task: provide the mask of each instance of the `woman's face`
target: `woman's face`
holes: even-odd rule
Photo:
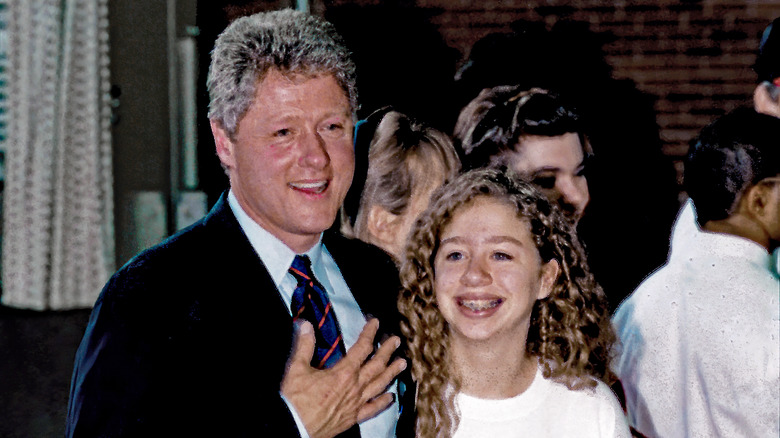
[[[584,175],[585,155],[577,133],[567,133],[560,136],[549,137],[545,136],[528,136],[522,137],[516,149],[508,154],[508,166],[541,189],[550,200],[559,203],[567,215],[577,221],[581,218],[590,199],[587,181]]]
[[[526,340],[534,301],[549,296],[557,274],[557,262],[542,263],[527,222],[519,219],[514,207],[483,195],[456,211],[449,225],[444,228],[440,238],[440,246],[434,260],[434,290],[440,311],[449,325],[453,342],[472,341],[508,342],[514,344]]]
[[[408,235],[417,218],[428,206],[433,192],[443,184],[445,180],[444,164],[432,162],[426,164],[426,168],[422,171],[425,177],[418,186],[414,187],[406,208],[403,213],[397,216],[389,213],[388,225],[378,232],[376,228],[369,227],[368,231],[371,236],[372,243],[383,249],[397,259],[402,261]]]

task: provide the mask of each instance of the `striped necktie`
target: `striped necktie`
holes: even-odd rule
[[[314,328],[315,336],[315,351],[311,363],[313,367],[320,369],[331,367],[347,353],[340,332],[337,320],[325,290],[312,273],[308,256],[296,255],[289,272],[297,279],[297,285],[292,296],[291,309],[294,320],[301,318],[311,322]]]

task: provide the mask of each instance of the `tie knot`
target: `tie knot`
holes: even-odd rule
[[[312,277],[311,270],[311,263],[309,257],[305,255],[296,255],[290,268],[289,272],[300,282],[308,280],[310,281]]]

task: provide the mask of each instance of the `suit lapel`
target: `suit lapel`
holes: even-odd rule
[[[224,193],[204,221],[215,241],[215,249],[221,253],[214,269],[221,269],[225,284],[215,298],[223,301],[231,308],[224,313],[233,315],[238,321],[231,321],[229,325],[236,325],[254,333],[258,333],[257,345],[268,343],[278,348],[283,355],[282,366],[286,361],[286,357],[290,350],[292,335],[292,318],[270,275],[241,228],[227,202]]]

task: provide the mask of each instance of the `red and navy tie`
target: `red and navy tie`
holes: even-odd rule
[[[314,327],[315,337],[315,351],[311,363],[313,367],[321,369],[331,367],[347,353],[340,332],[335,313],[324,289],[311,272],[309,256],[296,255],[289,272],[295,277],[298,283],[292,297],[291,310],[294,320],[300,318],[310,321]]]

